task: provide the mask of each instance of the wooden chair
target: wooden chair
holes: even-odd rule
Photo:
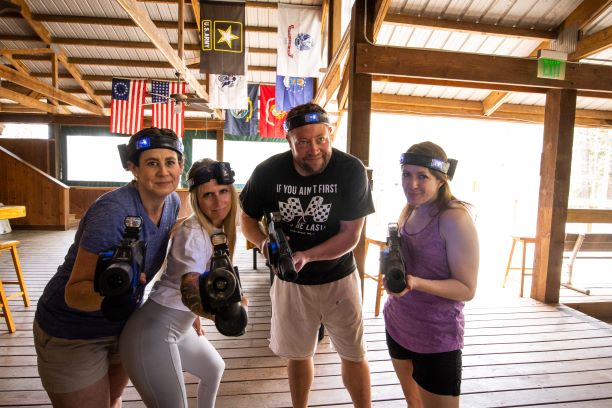
[[[531,273],[527,273],[526,270],[532,270],[532,267],[526,267],[526,254],[527,244],[535,244],[536,240],[534,237],[518,236],[512,236],[513,239],[510,252],[504,279],[503,286],[504,288],[507,281],[508,275],[510,270],[521,270],[520,285],[520,292],[519,294],[522,298],[524,290],[524,277],[533,275]],[[517,242],[520,242],[522,245],[522,258],[521,267],[511,267],[515,248]]]
[[[377,275],[371,275],[364,272],[363,275],[364,279],[367,278],[377,281],[377,285],[375,297],[375,316],[377,317],[380,312],[380,305],[382,296],[385,290],[383,286],[383,277],[381,271],[379,270]],[[375,240],[377,239],[366,238],[366,255],[368,252],[370,245],[378,246],[380,251],[386,245],[386,241]]]
[[[0,278],[0,309],[2,309],[2,316],[4,316],[9,332],[12,333],[16,331],[9,306],[8,301],[21,296],[26,307],[30,305],[29,299],[18,254],[17,247],[20,243],[19,241],[14,240],[10,241],[0,241],[0,251],[10,250],[17,278],[17,281],[2,281]],[[4,289],[4,285],[19,285],[20,291],[7,296]]]

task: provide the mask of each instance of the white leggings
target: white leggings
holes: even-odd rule
[[[215,399],[225,366],[224,360],[204,336],[197,336],[192,326],[195,317],[193,313],[165,307],[151,300],[147,300],[144,305],[130,317],[120,336],[119,347],[122,362],[131,380],[147,407],[172,408],[188,407],[186,391],[183,374],[183,369],[201,379],[198,388],[198,408],[214,408]]]

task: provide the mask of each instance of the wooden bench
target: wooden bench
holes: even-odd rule
[[[612,259],[612,234],[608,233],[567,233],[565,238],[564,247],[564,256],[568,279],[561,285],[570,289],[589,295],[591,290],[574,286],[572,282],[573,274],[573,269],[575,261],[579,258],[584,259]],[[600,253],[600,255],[596,255],[593,253]]]
[[[4,317],[9,333],[14,333],[16,329],[12,316],[8,302],[13,299],[21,297],[26,307],[30,305],[30,302],[25,282],[17,249],[20,242],[15,240],[9,241],[0,241],[0,253],[6,250],[11,253],[17,280],[4,280],[0,279],[0,308],[1,312],[0,316]],[[5,285],[18,285],[20,290],[10,295],[7,295],[4,288]]]

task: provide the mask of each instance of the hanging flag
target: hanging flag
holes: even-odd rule
[[[314,78],[308,77],[292,77],[277,75],[276,78],[276,90],[275,99],[276,109],[284,111],[288,111],[294,107],[306,103],[311,102],[314,96]]]
[[[184,125],[184,103],[177,104],[175,100],[170,96],[174,94],[185,94],[185,82],[173,82],[152,80],[152,89],[151,93],[152,99],[152,127],[165,128],[173,130],[179,137],[183,137]]]
[[[277,110],[275,106],[275,85],[260,85],[259,95],[260,103],[260,114],[259,129],[260,137],[265,138],[284,138],[285,134],[283,128],[283,124],[286,114],[287,113],[281,110]]]
[[[209,107],[213,109],[248,109],[247,98],[248,94],[246,77],[241,75],[209,75]]]
[[[290,5],[278,2],[278,7],[277,56],[277,75],[301,77],[318,77],[321,64],[321,7]]]
[[[110,132],[131,135],[137,132],[143,128],[144,112],[144,105],[147,81],[145,80],[132,80],[120,78],[112,78],[112,92],[110,124]]]
[[[244,40],[245,24],[245,2],[219,1],[200,1],[201,32],[200,73],[245,75],[245,44]]]
[[[258,102],[259,84],[248,84],[248,94],[247,98],[248,104],[248,109],[234,109],[226,110],[225,118],[225,134],[241,136],[258,136],[259,113]]]

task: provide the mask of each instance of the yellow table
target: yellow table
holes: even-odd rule
[[[0,206],[0,220],[3,219],[10,219],[14,218],[25,217],[26,215],[26,207],[24,206]]]

